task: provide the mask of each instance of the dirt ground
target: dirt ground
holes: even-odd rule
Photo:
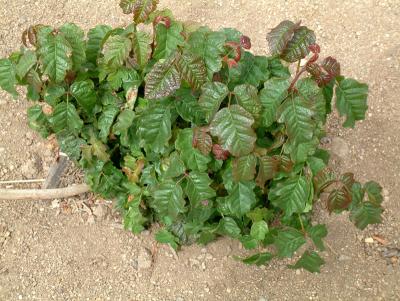
[[[274,261],[266,267],[245,266],[230,257],[244,253],[237,242],[227,239],[221,239],[205,248],[197,246],[186,247],[176,255],[167,246],[160,246],[152,261],[149,253],[155,246],[151,230],[136,236],[121,229],[119,218],[110,211],[108,203],[88,195],[78,199],[47,201],[0,201],[0,300],[169,300],[173,301],[206,300],[400,300],[400,273],[398,249],[400,245],[400,164],[398,158],[400,151],[400,103],[398,97],[400,93],[400,4],[399,0],[327,1],[206,0],[179,1],[161,0],[161,5],[171,7],[179,19],[197,21],[213,27],[235,27],[252,38],[254,53],[266,54],[265,33],[284,19],[300,20],[315,30],[324,55],[334,55],[341,62],[343,74],[370,83],[369,110],[366,121],[357,124],[354,130],[341,130],[337,117],[330,120],[328,145],[335,154],[333,164],[336,169],[353,171],[361,181],[376,180],[384,187],[385,203],[384,224],[370,227],[363,232],[356,230],[348,220],[347,215],[329,216],[322,210],[317,210],[315,219],[326,223],[329,230],[327,241],[330,247],[323,254],[326,262],[320,275],[286,269],[286,265],[292,261]],[[87,29],[101,22],[113,25],[127,24],[130,19],[121,13],[116,1],[74,0],[0,0],[0,57],[7,55],[20,46],[20,34],[28,25],[38,23],[59,25],[69,20]],[[26,109],[28,105],[23,97],[14,103],[5,93],[0,92],[0,181],[28,178],[44,178],[56,155],[52,144],[39,138],[26,124]],[[78,181],[79,175],[71,168],[64,182]],[[386,246],[370,239],[376,234],[388,241]]]

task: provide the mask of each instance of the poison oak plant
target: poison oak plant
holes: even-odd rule
[[[28,110],[29,126],[45,137],[55,134],[61,149],[84,168],[87,182],[95,192],[106,198],[115,198],[124,216],[125,228],[137,233],[156,221],[164,227],[155,238],[174,247],[195,242],[206,244],[220,236],[228,236],[239,240],[245,248],[256,250],[254,255],[241,260],[248,264],[264,265],[273,258],[291,257],[304,245],[305,252],[292,267],[317,272],[324,261],[316,252],[324,249],[323,238],[328,234],[325,225],[312,223],[312,209],[322,192],[329,193],[325,206],[331,212],[350,211],[350,218],[358,228],[363,229],[368,225],[381,222],[381,188],[375,181],[361,185],[352,174],[336,175],[328,168],[329,153],[319,147],[319,140],[326,135],[324,129],[327,116],[334,106],[345,119],[344,127],[354,127],[355,121],[365,119],[368,86],[341,75],[339,63],[333,57],[319,58],[320,50],[313,31],[299,23],[284,20],[266,36],[272,56],[257,56],[248,51],[251,47],[250,39],[234,29],[229,28],[216,31],[175,20],[170,10],[156,10],[157,0],[122,0],[120,5],[125,14],[133,14],[133,23],[125,28],[113,28],[100,24],[85,34],[78,26],[68,23],[56,29],[45,25],[30,26],[22,35],[23,48],[0,61],[0,86],[17,98],[16,85],[27,86],[27,98],[34,103]],[[292,77],[287,65],[297,62],[297,71]]]

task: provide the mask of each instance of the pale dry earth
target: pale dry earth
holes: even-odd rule
[[[400,103],[398,97],[400,93],[400,4],[399,0],[385,1],[305,1],[228,0],[206,1],[161,1],[161,5],[171,7],[178,18],[204,23],[213,28],[236,27],[252,39],[254,53],[266,54],[265,33],[283,19],[299,20],[315,30],[324,55],[333,55],[340,60],[343,74],[370,84],[369,112],[366,121],[357,124],[354,130],[341,130],[337,117],[330,120],[328,145],[335,153],[334,168],[342,171],[353,170],[361,181],[376,180],[384,186],[385,200],[384,225],[370,227],[362,233],[352,226],[346,215],[330,216],[323,210],[317,210],[315,219],[326,223],[329,229],[327,240],[330,247],[323,253],[326,263],[319,275],[287,269],[285,265],[293,261],[275,261],[263,268],[245,266],[230,257],[245,253],[234,240],[222,239],[204,248],[197,246],[186,247],[175,256],[169,248],[160,245],[152,263],[148,250],[153,251],[154,241],[150,232],[135,236],[119,228],[119,218],[111,216],[105,203],[99,203],[89,196],[60,202],[0,201],[0,300],[169,300],[173,301],[208,300],[400,300],[400,269],[397,257],[383,258],[392,248],[400,248],[400,164],[398,158],[400,142]],[[128,23],[130,19],[121,13],[116,1],[80,1],[76,0],[44,1],[0,0],[0,56],[7,55],[20,46],[20,33],[31,24],[39,23],[57,25],[67,22],[74,22],[87,29],[99,23],[107,23],[115,26]],[[44,177],[55,157],[55,151],[50,143],[41,139],[27,127],[25,111],[28,105],[23,97],[14,102],[4,93],[0,91],[0,180]],[[387,246],[369,242],[372,235],[379,235],[389,242]],[[64,182],[70,182],[80,178],[70,172]],[[91,216],[82,201],[90,206],[98,217]]]

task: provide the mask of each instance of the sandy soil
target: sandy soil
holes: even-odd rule
[[[400,246],[400,164],[398,158],[400,142],[400,103],[398,99],[400,92],[400,1],[394,0],[335,1],[292,1],[240,0],[178,1],[162,0],[160,5],[171,7],[179,18],[201,22],[213,27],[236,27],[252,38],[254,52],[261,54],[266,52],[265,33],[283,19],[301,20],[315,30],[324,54],[339,58],[344,74],[370,83],[369,116],[353,130],[340,130],[338,118],[332,118],[329,128],[330,146],[336,155],[333,164],[336,169],[354,171],[361,181],[372,179],[381,183],[385,189],[385,203],[384,224],[360,232],[349,223],[346,215],[330,216],[318,209],[315,219],[326,222],[329,229],[328,243],[330,247],[323,255],[327,262],[320,275],[288,270],[285,265],[291,261],[272,262],[268,267],[249,267],[233,260],[230,256],[244,253],[237,242],[226,239],[222,239],[204,248],[197,246],[186,247],[176,255],[164,246],[155,247],[151,231],[135,236],[121,229],[118,216],[110,212],[109,204],[95,199],[89,195],[83,198],[49,202],[0,201],[0,300],[209,300],[400,300],[400,271],[398,257],[384,257]],[[20,33],[31,24],[40,23],[58,25],[68,21],[74,22],[87,29],[100,22],[114,25],[127,24],[129,18],[122,15],[116,1],[72,0],[48,1],[0,0],[0,56],[4,56],[20,46]],[[54,159],[55,151],[50,143],[39,138],[26,124],[26,103],[22,97],[16,103],[0,91],[0,180],[44,177]],[[368,242],[373,235],[380,235],[389,243],[385,246]],[[68,181],[76,178],[71,168]],[[157,250],[153,259],[148,252]]]

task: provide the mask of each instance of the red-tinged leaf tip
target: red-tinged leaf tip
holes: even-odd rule
[[[153,22],[154,26],[158,25],[159,23],[163,23],[167,29],[170,28],[171,24],[171,21],[169,17],[165,16],[157,16],[154,20]]]
[[[221,160],[227,160],[230,154],[228,150],[224,150],[219,144],[214,144],[212,148],[212,153],[214,154],[216,159]]]
[[[240,38],[240,43],[243,48],[248,50],[251,49],[251,45],[252,46],[250,38],[248,36],[242,35]]]
[[[340,75],[340,63],[338,63],[336,59],[330,56],[326,58],[325,58],[322,63],[321,66],[332,78],[336,77]]]
[[[226,56],[224,57],[223,58],[223,62],[225,62],[228,66],[229,69],[236,67],[237,67],[238,63],[233,59],[231,59]]]
[[[319,55],[320,51],[320,47],[319,45],[315,43],[316,44],[313,44],[309,45],[309,49],[312,53],[316,54],[317,52]]]
[[[225,45],[225,46],[230,48],[234,51],[235,51],[234,61],[237,62],[239,62],[241,58],[241,47],[239,43],[233,42],[227,42]]]

